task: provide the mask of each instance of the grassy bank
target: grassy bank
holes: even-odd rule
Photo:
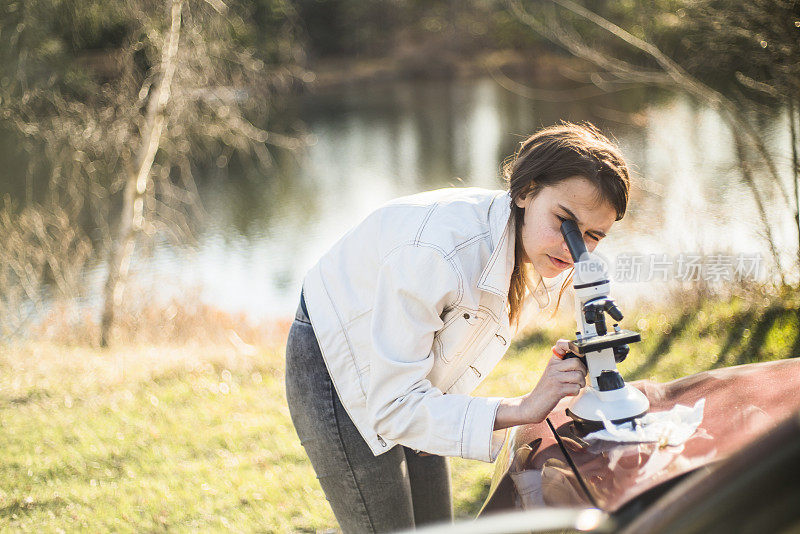
[[[0,437],[0,513],[6,528],[30,531],[84,529],[88,531],[233,530],[289,531],[323,528],[334,522],[292,429],[283,393],[282,358],[278,351],[262,351],[248,356],[231,347],[167,346],[118,349],[112,353],[36,344],[3,351],[2,420],[3,431]]]
[[[276,337],[248,344],[248,337],[230,334],[226,340],[196,342],[138,341],[103,351],[83,345],[51,341],[0,346],[0,524],[3,531],[269,531],[317,531],[335,527],[334,520],[291,425],[283,391],[283,354]],[[644,339],[621,368],[627,377],[666,380],[701,370],[742,363],[790,357],[800,354],[800,302],[793,294],[756,301],[733,298],[722,303],[686,305],[676,312],[650,312],[635,319]],[[517,342],[476,394],[518,395],[535,383],[554,338],[570,335],[568,326],[534,332]],[[454,458],[452,463],[456,516],[473,517],[485,495],[493,466]]]

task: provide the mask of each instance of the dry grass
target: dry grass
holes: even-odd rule
[[[284,344],[291,322],[290,318],[267,321],[253,321],[245,313],[230,313],[202,302],[196,292],[188,291],[178,298],[174,298],[163,304],[154,304],[139,300],[128,301],[117,313],[109,344],[121,347],[132,345],[170,345],[193,344],[197,345],[224,344],[278,347]],[[63,345],[96,346],[99,338],[99,324],[96,310],[80,309],[71,304],[58,304],[51,307],[30,331],[28,338],[47,341]]]

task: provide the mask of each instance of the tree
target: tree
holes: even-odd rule
[[[796,127],[800,102],[800,15],[794,1],[753,0],[744,3],[727,0],[709,0],[705,2],[663,1],[630,31],[612,22],[607,18],[572,0],[553,0],[535,9],[525,8],[519,0],[509,0],[509,6],[518,19],[544,37],[598,67],[601,72],[593,74],[589,80],[601,89],[608,90],[631,84],[655,85],[680,90],[720,111],[731,128],[743,180],[750,189],[761,217],[762,226],[783,284],[785,279],[760,185],[756,180],[756,169],[764,168],[768,187],[775,187],[788,206],[793,208],[798,236],[798,265],[800,265],[800,194],[798,190],[798,140]],[[793,199],[782,181],[775,158],[768,148],[758,123],[759,114],[764,110],[765,99],[786,106],[791,134]],[[673,49],[670,56],[655,45],[656,40]],[[664,27],[664,19],[672,21]]]
[[[8,44],[0,56],[13,74],[0,80],[0,112],[30,143],[29,151],[41,150],[49,175],[39,209],[47,213],[58,207],[76,233],[86,226],[96,229],[91,236],[78,237],[93,244],[94,255],[107,258],[107,278],[104,289],[100,342],[108,345],[115,310],[121,301],[131,255],[136,243],[166,234],[181,243],[192,239],[192,222],[201,212],[192,173],[194,164],[222,150],[256,158],[266,169],[271,165],[270,147],[297,148],[303,140],[256,126],[267,124],[276,95],[290,90],[303,75],[301,49],[294,35],[294,15],[290,3],[280,0],[226,3],[222,0],[122,0],[81,2],[36,0],[7,3],[0,31]]]

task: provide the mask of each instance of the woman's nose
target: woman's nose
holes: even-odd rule
[[[572,259],[572,257],[566,242],[567,241],[562,239],[562,250],[565,254],[564,258]]]

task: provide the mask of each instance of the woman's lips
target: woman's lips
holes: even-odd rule
[[[561,260],[548,255],[548,257],[555,266],[560,269],[564,269],[570,266],[572,264],[563,261]]]

